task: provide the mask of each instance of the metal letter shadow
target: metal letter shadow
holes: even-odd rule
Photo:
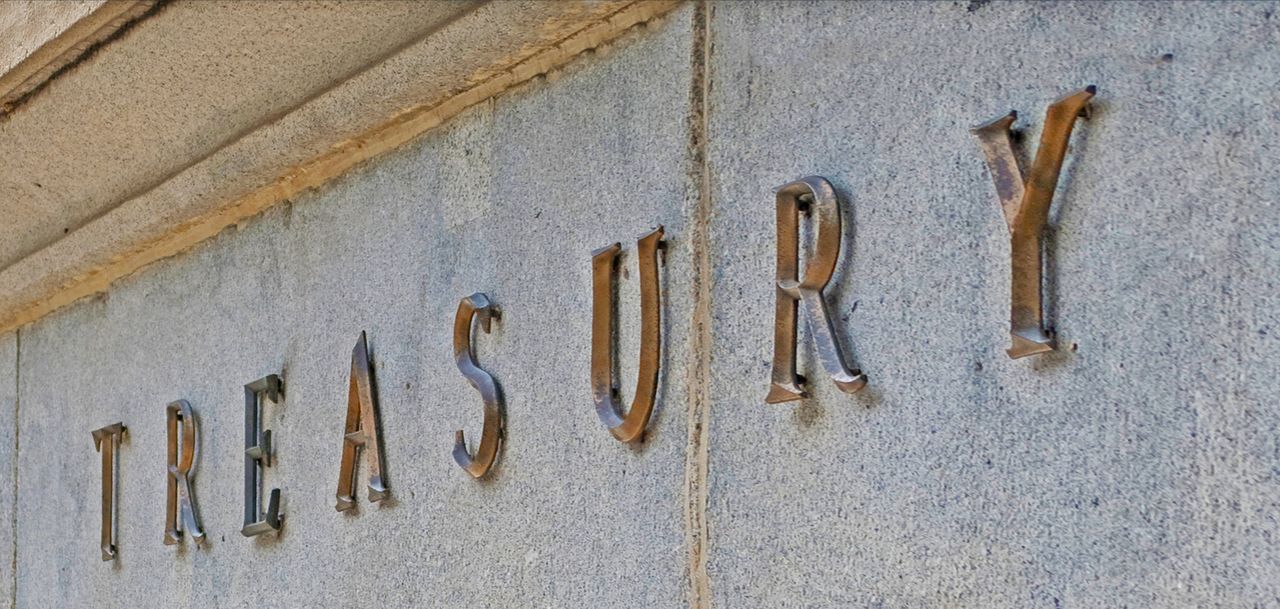
[[[477,365],[471,340],[473,318],[478,318],[479,324],[486,333],[490,332],[491,320],[500,319],[500,312],[483,293],[476,293],[462,299],[458,306],[455,318],[453,341],[455,363],[465,378],[481,395],[483,402],[483,424],[481,440],[474,457],[468,452],[464,432],[457,429],[452,455],[456,463],[475,479],[487,474],[494,464],[502,444],[503,430],[502,393],[493,377]]]
[[[355,463],[361,449],[368,453],[370,470],[368,489],[368,499],[374,503],[389,498],[390,492],[384,479],[384,466],[379,438],[378,418],[367,345],[366,335],[363,331],[353,351],[349,384],[348,403],[339,480],[338,484],[336,510],[345,511],[355,508],[354,487],[356,483]]]
[[[91,431],[96,449],[102,454],[101,461],[101,530],[100,541],[101,557],[104,562],[116,558],[117,548],[114,535],[115,531],[114,521],[116,510],[115,481],[118,474],[115,462],[115,456],[120,443],[126,432],[125,426],[120,422]]]
[[[1069,139],[1077,117],[1082,115],[1097,90],[1090,86],[1053,102],[1048,108],[1039,146],[1029,175],[1025,180],[1011,146],[1010,129],[1017,116],[1016,111],[974,128],[973,132],[978,138],[996,188],[1010,235],[1011,251],[1011,293],[1010,322],[1011,345],[1006,354],[1013,359],[1049,352],[1055,348],[1053,333],[1044,327],[1042,297],[1042,262],[1043,236]]]
[[[661,331],[661,303],[658,276],[658,250],[662,247],[664,230],[661,225],[638,239],[641,304],[641,337],[636,393],[628,413],[622,415],[617,382],[613,375],[614,367],[613,331],[614,325],[614,283],[617,258],[622,246],[616,243],[592,252],[593,280],[593,303],[591,361],[590,377],[596,412],[601,421],[615,438],[623,442],[631,442],[642,438],[654,408],[660,367]]]
[[[245,466],[244,489],[245,493],[244,522],[241,533],[247,538],[271,531],[279,531],[282,525],[280,510],[281,490],[272,488],[266,512],[262,512],[262,493],[264,486],[265,469],[271,465],[274,455],[271,430],[263,430],[263,404],[264,398],[279,406],[283,397],[283,386],[279,376],[273,374],[245,385]]]
[[[832,185],[823,177],[812,176],[781,186],[776,191],[777,235],[776,282],[776,302],[771,387],[765,401],[771,404],[798,400],[807,396],[802,379],[796,374],[797,304],[803,301],[805,314],[821,363],[840,390],[846,393],[854,393],[865,387],[868,378],[858,369],[847,368],[822,292],[834,273],[840,253],[842,237],[839,201]],[[816,237],[811,259],[806,263],[803,278],[799,278],[799,220],[802,212],[812,217]]]
[[[198,429],[193,411],[188,401],[181,399],[167,405],[168,459],[166,525],[164,545],[178,545],[184,530],[198,546],[204,542],[205,534],[200,527],[192,484],[194,460],[197,448]]]

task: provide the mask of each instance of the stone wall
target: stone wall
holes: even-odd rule
[[[0,492],[0,604],[12,607],[16,568],[14,548],[16,519],[15,499],[18,495],[18,482],[15,455],[18,444],[19,429],[16,422],[18,404],[17,400],[18,340],[16,333],[0,335],[0,463],[5,463],[8,483]],[[9,551],[6,557],[5,548]]]
[[[988,3],[720,4],[714,18],[710,147],[714,289],[710,505],[712,590],[720,607],[1239,607],[1280,605],[1280,397],[1277,270],[1280,266],[1280,148],[1280,17],[1275,4]],[[809,173],[827,176],[846,197],[847,244],[831,295],[847,340],[871,385],[852,399],[836,391],[814,361],[806,365],[817,398],[797,406],[763,407],[771,351],[773,219],[768,188]],[[969,127],[1017,108],[1029,157],[1049,101],[1091,83],[1100,89],[1091,119],[1077,125],[1051,220],[1048,305],[1063,350],[1036,359],[1007,359],[1008,240],[989,175]]]
[[[0,339],[0,391],[6,452],[16,446],[16,559],[14,599],[18,607],[829,607],[1264,607],[1280,605],[1280,326],[1280,219],[1276,140],[1280,138],[1280,4],[727,2],[686,6],[569,68],[477,107],[401,150],[115,285],[112,290]],[[1007,359],[1008,243],[991,182],[969,127],[1016,107],[1032,155],[1047,103],[1089,83],[1100,89],[1092,113],[1073,136],[1049,231],[1049,312],[1062,348],[1029,361]],[[841,339],[871,381],[862,394],[840,394],[824,375],[802,330],[800,368],[815,396],[789,405],[764,405],[773,343],[774,187],[812,173],[828,177],[844,199],[845,247],[829,294]],[[635,238],[657,224],[665,225],[663,368],[658,410],[643,444],[617,443],[597,422],[588,387],[592,249],[621,241],[619,349],[623,397],[633,395],[639,326]],[[492,334],[477,333],[478,358],[506,392],[508,443],[492,479],[474,482],[449,459],[454,428],[479,437],[480,399],[453,366],[450,337],[458,299],[483,290],[504,310]],[[391,500],[371,505],[362,493],[356,514],[333,510],[351,349],[363,329],[373,352]],[[244,382],[282,372],[287,398],[265,416],[279,453],[266,485],[282,488],[287,521],[280,537],[241,538]],[[194,485],[208,544],[164,546],[165,404],[181,397],[196,408],[202,438]],[[120,452],[119,559],[103,563],[97,550],[99,477],[90,431],[119,420],[130,428]],[[0,549],[11,524],[0,503]]]

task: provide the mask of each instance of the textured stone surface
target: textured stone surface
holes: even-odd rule
[[[72,0],[61,2],[42,2],[30,0],[17,0],[0,5],[0,37],[7,42],[0,51],[0,118],[7,119],[16,107],[32,97],[52,79],[71,70],[80,61],[123,33],[138,20],[143,18],[156,7],[156,0]]]
[[[8,42],[0,51],[0,77],[4,77],[17,66],[30,58],[45,45],[53,41],[77,23],[105,4],[105,0],[75,0],[53,3],[28,0],[18,0],[0,5],[0,33]]]
[[[22,331],[18,531],[18,607],[207,607],[677,607],[689,604],[686,564],[700,548],[686,548],[684,478],[699,480],[685,414],[693,393],[697,228],[709,222],[711,301],[708,572],[712,607],[751,609],[874,607],[1268,607],[1280,604],[1280,338],[1280,216],[1275,142],[1280,136],[1280,4],[716,2],[710,24],[709,218],[695,215],[699,170],[689,154],[694,8],[685,7],[602,55],[474,109],[405,149],[122,282],[106,296],[53,315]],[[1049,313],[1063,349],[1035,360],[1007,360],[1008,238],[971,126],[1016,107],[1031,156],[1047,103],[1087,83],[1100,87],[1093,114],[1073,136],[1050,231]],[[805,402],[766,407],[773,309],[774,218],[772,188],[810,173],[829,177],[845,198],[845,249],[830,294],[841,339],[872,382],[862,395],[840,395],[818,367],[803,329],[800,366],[815,395]],[[622,447],[598,425],[588,393],[590,250],[623,241],[620,347],[624,397],[633,395],[639,314],[634,238],[660,221],[667,226],[664,393],[647,443]],[[505,312],[493,334],[475,337],[479,360],[505,387],[510,441],[492,481],[473,482],[449,460],[453,429],[479,434],[480,402],[450,359],[450,329],[458,298],[483,289]],[[333,510],[350,349],[367,329],[375,362],[392,500],[343,515]],[[266,483],[284,489],[287,526],[280,539],[241,538],[242,383],[284,369],[287,403],[266,415],[280,453]],[[197,408],[203,434],[196,484],[209,547],[163,547],[164,403],[183,396]],[[120,560],[102,564],[97,551],[97,460],[88,431],[121,419],[132,429],[121,455]]]
[[[484,104],[404,150],[340,180],[323,192],[278,209],[122,283],[108,295],[37,323],[23,332],[23,448],[19,465],[24,480],[48,480],[48,487],[25,495],[19,510],[19,607],[347,607],[373,604],[390,607],[675,607],[684,603],[682,507],[684,447],[683,383],[666,382],[648,441],[634,448],[617,443],[596,420],[588,384],[591,250],[617,240],[626,246],[620,294],[623,395],[633,395],[639,314],[633,239],[659,222],[666,225],[671,245],[666,258],[666,375],[682,375],[688,356],[691,265],[685,210],[696,197],[687,177],[691,10],[686,7],[644,35],[631,36],[605,60],[581,61],[553,78]],[[483,290],[504,309],[492,335],[476,334],[477,357],[506,390],[508,443],[493,480],[474,482],[449,458],[454,428],[480,434],[481,402],[453,365],[450,336],[457,301]],[[334,511],[350,352],[361,330],[367,330],[373,352],[392,500],[377,506],[365,501],[363,467],[358,515]],[[242,384],[283,368],[287,403],[266,415],[279,452],[267,484],[282,487],[287,520],[281,538],[242,539]],[[209,542],[205,548],[164,546],[164,405],[181,397],[195,407],[202,432],[195,487]],[[97,553],[97,479],[90,430],[118,419],[131,428],[121,454],[119,561],[102,564]]]
[[[0,490],[0,573],[0,606],[11,607],[14,580],[12,574],[14,531],[14,502],[16,485],[14,452],[17,440],[15,422],[17,407],[17,379],[18,363],[17,359],[18,337],[16,333],[0,334],[0,465],[0,471],[4,472],[6,482]]]
[[[1280,123],[1280,7],[1273,3],[1154,4],[1128,3],[750,3],[718,3],[712,24],[711,152],[715,280],[711,442],[710,577],[717,607],[1259,607],[1280,605],[1280,402],[1277,269],[1280,265],[1280,185],[1275,174]],[[1074,136],[1053,213],[1050,307],[1064,350],[1033,360],[1007,360],[1008,238],[971,126],[1016,107],[1033,150],[1048,102],[1088,83],[1100,87],[1094,115]],[[841,333],[872,384],[852,398],[835,391],[803,342],[801,367],[817,397],[798,405],[766,406],[773,308],[773,187],[810,173],[828,176],[845,197],[846,247],[830,294]]]
[[[522,1],[486,2],[470,12],[452,3],[328,3],[310,17],[291,14],[315,4],[245,3],[200,3],[200,7],[169,5],[48,88],[0,126],[0,151],[15,157],[10,163],[0,156],[0,195],[13,185],[11,196],[0,196],[0,213],[10,219],[18,236],[0,243],[0,249],[43,235],[57,239],[15,262],[0,254],[0,332],[15,329],[83,298],[107,291],[113,282],[155,261],[176,255],[232,226],[328,182],[356,166],[402,146],[468,108],[566,64],[586,50],[611,42],[637,24],[675,8],[677,0],[634,2],[627,0]],[[318,89],[313,62],[340,68],[358,56],[378,60],[347,75],[332,72]],[[297,92],[310,88],[313,94],[267,104],[251,103],[284,88]],[[265,38],[290,47],[288,56],[273,53]],[[323,16],[325,11],[352,12],[354,21]],[[229,46],[246,52],[233,61],[222,59]],[[85,107],[85,99],[110,99],[110,106]],[[157,48],[181,48],[154,62]],[[188,36],[192,30],[220,31],[224,35]],[[341,37],[324,37],[324,28],[344,30]],[[397,41],[387,28],[414,38]],[[342,51],[343,44],[357,44],[359,52]],[[321,53],[304,52],[309,43],[321,47]],[[288,13],[282,21],[270,18],[281,9]],[[233,19],[222,18],[222,8],[236,13]],[[321,28],[320,42],[308,27]],[[376,47],[391,55],[368,54]],[[207,112],[221,105],[216,119]],[[360,42],[372,36],[378,45]],[[290,32],[278,41],[280,28]]]
[[[174,3],[129,31],[122,43],[110,45],[94,59],[91,68],[74,70],[48,84],[39,103],[28,103],[1,123],[0,208],[24,231],[0,243],[0,266],[8,266],[157,185],[195,163],[420,38],[473,6],[462,0],[422,3],[398,0],[355,7],[325,0],[294,4],[253,0]]]

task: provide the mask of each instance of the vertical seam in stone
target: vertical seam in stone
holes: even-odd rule
[[[709,70],[709,25],[711,9],[709,0],[699,0],[694,10],[692,40],[690,104],[690,180],[696,191],[695,213],[691,223],[691,243],[695,272],[693,280],[694,300],[689,368],[688,434],[685,473],[684,519],[688,560],[689,605],[691,609],[708,609],[711,605],[709,580],[707,571],[708,531],[707,521],[709,454],[709,378],[711,338],[711,321],[710,306],[712,273],[709,246],[709,223],[711,215],[710,183],[707,153]]]
[[[20,410],[21,330],[15,330],[14,361],[14,428],[12,460],[11,518],[11,534],[12,540],[10,573],[11,577],[10,600],[10,609],[16,609],[17,605],[16,601],[18,581],[17,573],[18,565],[18,490],[19,458]]]

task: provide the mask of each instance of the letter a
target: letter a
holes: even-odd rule
[[[384,479],[384,469],[379,442],[378,419],[367,346],[366,336],[363,331],[353,351],[349,384],[348,403],[342,456],[337,493],[336,511],[346,511],[355,508],[354,488],[356,484],[355,463],[361,449],[367,452],[371,471],[368,486],[368,500],[376,502],[386,499],[390,494]]]

